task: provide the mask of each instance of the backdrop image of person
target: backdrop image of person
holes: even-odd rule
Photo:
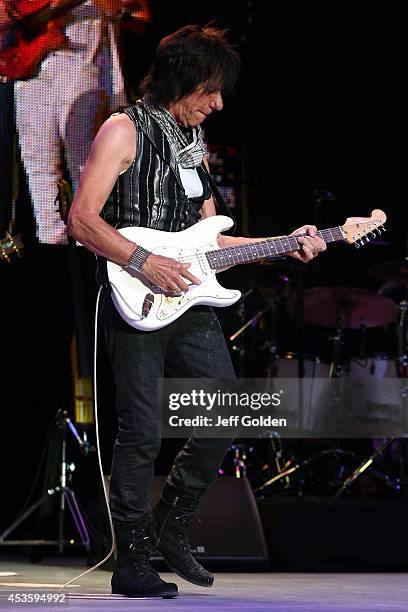
[[[79,4],[75,0],[66,6],[70,11],[61,16],[54,17],[52,11],[56,6],[49,13],[48,28],[64,28],[63,34],[66,38],[63,48],[52,50],[39,63],[38,71],[34,75],[30,73],[24,78],[18,73],[14,85],[16,124],[22,160],[26,173],[36,221],[36,234],[40,243],[55,244],[67,244],[67,239],[64,222],[61,218],[55,202],[58,194],[58,181],[65,177],[69,179],[74,191],[78,185],[81,170],[87,158],[92,140],[98,128],[110,113],[127,104],[127,98],[121,66],[121,55],[118,37],[120,16],[125,13],[136,20],[140,31],[150,20],[150,7],[147,0],[137,0],[133,2],[100,2],[88,0]],[[38,26],[44,14],[40,10],[31,16],[32,32]],[[22,5],[14,16],[16,23],[25,16],[24,11],[31,10]],[[24,48],[20,52],[22,61],[24,57]],[[0,73],[3,64],[0,59]]]

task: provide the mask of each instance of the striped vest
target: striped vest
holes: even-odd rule
[[[119,176],[101,214],[105,221],[116,228],[131,226],[139,226],[172,232],[182,230],[196,223],[200,217],[200,210],[205,200],[211,196],[211,190],[204,170],[198,166],[197,171],[203,186],[203,194],[196,198],[189,198],[185,193],[174,154],[165,135],[157,124],[146,112],[140,101],[133,106],[122,111],[135,123],[137,138],[137,149],[136,156],[129,168]]]

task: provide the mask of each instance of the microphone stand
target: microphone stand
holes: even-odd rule
[[[4,531],[0,535],[0,545],[57,545],[59,554],[62,554],[65,546],[71,542],[65,539],[65,533],[64,529],[66,508],[69,511],[82,545],[89,554],[90,548],[90,539],[86,524],[78,505],[75,493],[67,484],[67,476],[71,469],[67,461],[67,434],[69,430],[85,455],[96,450],[86,439],[81,439],[74,425],[65,410],[59,409],[56,414],[55,419],[56,425],[61,432],[60,437],[60,458],[58,484],[50,488]],[[58,497],[58,538],[54,540],[6,540],[9,534],[13,532],[18,526],[38,508],[55,495]]]

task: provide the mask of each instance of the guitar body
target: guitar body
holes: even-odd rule
[[[143,275],[133,271],[126,271],[120,266],[112,262],[107,262],[108,275],[112,291],[112,298],[119,313],[128,324],[140,330],[149,331],[159,329],[173,322],[192,306],[203,304],[213,306],[228,306],[234,304],[242,294],[237,290],[229,290],[222,287],[216,279],[216,272],[210,266],[205,255],[206,251],[218,250],[217,237],[218,233],[229,229],[233,223],[229,217],[218,215],[201,220],[186,230],[178,232],[167,232],[138,227],[129,227],[118,230],[125,237],[155,254],[169,257],[181,262],[192,262],[189,271],[201,280],[201,285],[191,285],[186,293],[178,296],[168,294],[148,281]]]
[[[47,57],[50,52],[58,50],[67,47],[69,43],[68,39],[59,27],[50,22],[45,31],[39,34],[34,38],[26,38],[23,32],[20,31],[16,32],[14,45],[0,51],[0,74],[7,80],[24,80],[34,77],[38,72],[42,61]]]

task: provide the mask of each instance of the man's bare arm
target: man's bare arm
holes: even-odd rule
[[[119,115],[110,118],[101,127],[94,141],[89,157],[81,175],[80,184],[73,201],[69,215],[67,229],[69,235],[93,252],[103,256],[121,265],[126,265],[136,245],[124,237],[100,217],[100,213],[113,188],[119,174],[129,166],[135,154],[136,142],[136,136],[135,127],[126,115]]]

